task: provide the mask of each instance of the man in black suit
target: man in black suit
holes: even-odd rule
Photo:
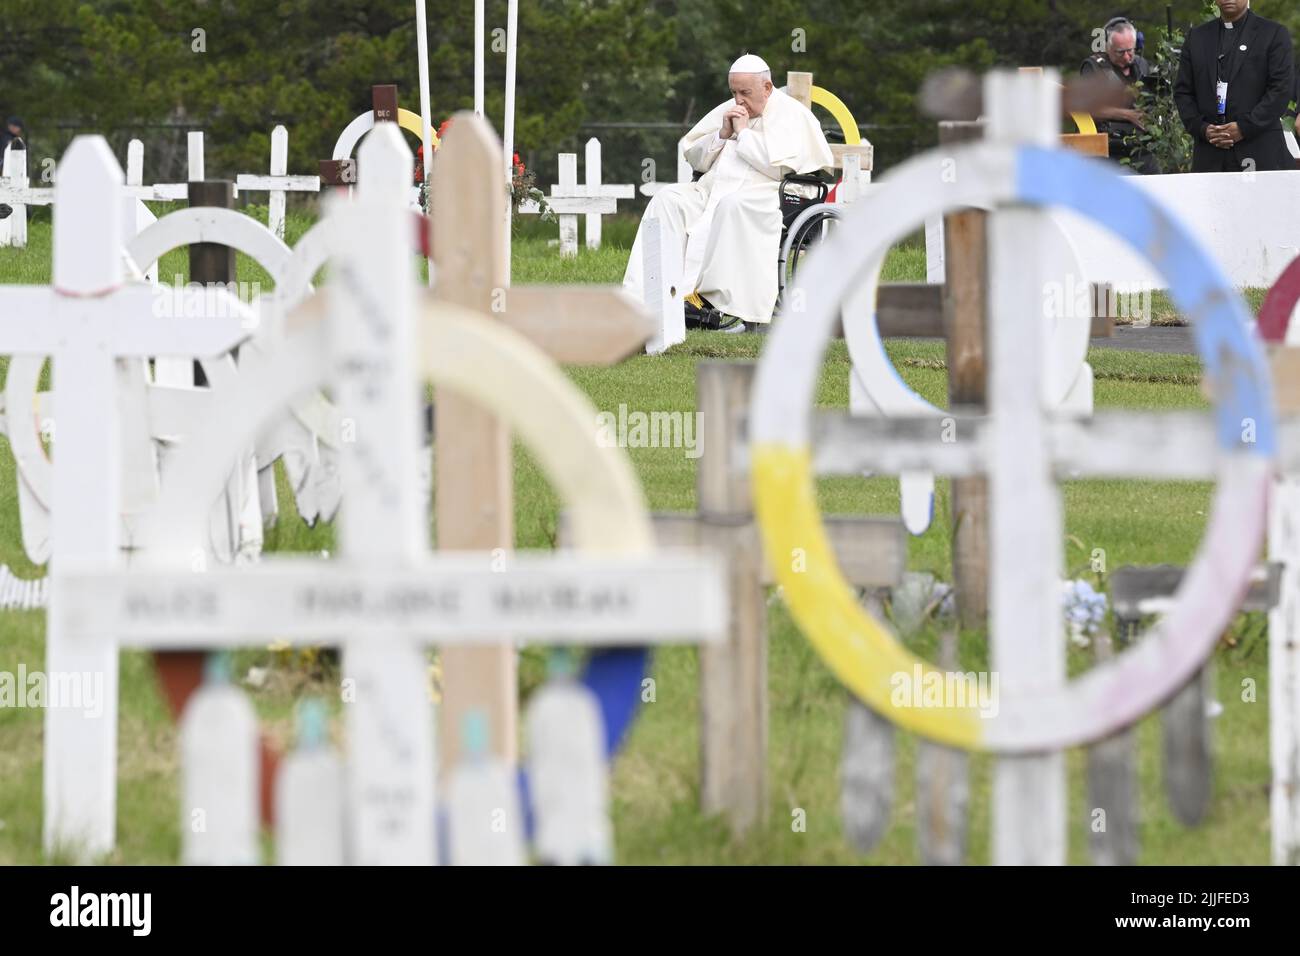
[[[1280,121],[1292,94],[1294,75],[1292,40],[1284,26],[1250,12],[1248,0],[1216,0],[1221,16],[1190,31],[1183,46],[1174,94],[1181,120],[1194,141],[1193,172],[1293,169],[1294,165],[1284,140]]]

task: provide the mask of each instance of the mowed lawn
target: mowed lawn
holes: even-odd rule
[[[720,820],[699,812],[698,661],[693,647],[671,647],[655,654],[656,701],[645,706],[615,766],[613,791],[618,860],[627,863],[915,863],[913,737],[900,733],[893,823],[878,849],[865,857],[848,848],[840,829],[838,768],[847,694],[795,628],[777,594],[769,601],[770,811],[768,823],[737,840]],[[1215,793],[1207,823],[1189,831],[1173,822],[1161,792],[1159,718],[1145,719],[1139,728],[1143,863],[1263,864],[1268,862],[1268,678],[1265,621],[1258,615],[1240,617],[1215,654],[1214,673],[1223,713],[1215,722]],[[1093,549],[1105,550],[1107,565],[1188,561],[1202,535],[1211,487],[1205,483],[1082,481],[1065,485],[1066,523],[1061,539],[1069,574],[1087,577]],[[177,860],[179,815],[175,729],[166,717],[147,657],[130,651],[122,656],[119,752],[118,848],[107,863],[165,863]],[[637,356],[609,369],[571,368],[567,373],[601,411],[694,411],[696,363],[706,360],[754,360],[761,353],[762,336],[691,333],[686,343],[659,357]],[[37,710],[0,708],[0,863],[41,863],[41,714]],[[1197,358],[1093,349],[1097,406],[1105,408],[1204,408]],[[605,222],[605,248],[563,262],[546,240],[556,227],[529,221],[513,246],[515,283],[618,282],[636,221],[622,218]],[[290,742],[292,704],[305,693],[337,700],[338,669],[318,654],[253,649],[238,655],[238,673],[253,665],[270,669],[261,689],[247,688],[273,737]],[[695,461],[681,449],[630,449],[649,507],[665,510],[693,509]],[[527,548],[550,548],[556,536],[558,501],[529,456],[517,447],[515,470],[517,545]],[[897,483],[887,479],[823,480],[819,495],[828,513],[897,514]],[[0,612],[0,671],[43,669],[43,613]],[[902,375],[928,398],[941,403],[947,389],[941,343],[897,340],[888,349]],[[0,561],[26,577],[42,573],[22,556],[12,460],[0,437]],[[49,222],[35,222],[27,250],[0,249],[0,283],[49,282]],[[950,579],[948,489],[940,483],[934,527],[910,542],[910,567]],[[297,519],[281,475],[281,520],[268,536],[269,548],[284,551],[333,549],[332,528],[308,529]],[[973,760],[969,861],[988,863],[991,759]],[[1083,783],[1083,751],[1070,753],[1070,860],[1085,864],[1089,814]],[[826,407],[847,406],[848,355],[842,341],[827,352],[817,403]],[[887,280],[923,279],[924,250],[915,241],[893,251],[886,269]],[[522,656],[523,693],[541,681],[542,655],[532,649]],[[963,641],[963,666],[982,667],[985,655],[979,638]],[[241,256],[238,278],[270,288],[269,276]],[[172,252],[162,264],[163,276],[186,273],[185,255]],[[299,215],[288,222],[290,243],[311,224]],[[1085,652],[1071,649],[1071,671],[1088,666]],[[1244,680],[1258,687],[1254,701],[1242,701]],[[791,827],[795,810],[805,811],[806,831]]]

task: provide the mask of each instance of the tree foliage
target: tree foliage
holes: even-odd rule
[[[1092,49],[1094,30],[1118,12],[1135,19],[1152,43],[1165,22],[1165,2],[1097,0],[738,0],[524,0],[520,4],[516,141],[518,151],[543,184],[553,182],[556,151],[577,149],[592,134],[604,143],[606,181],[629,181],[640,174],[645,157],[660,163],[659,179],[673,179],[673,144],[684,128],[727,97],[725,67],[742,52],[757,52],[770,62],[779,85],[788,70],[807,70],[845,101],[877,148],[877,168],[885,168],[934,143],[934,123],[916,114],[915,95],[926,74],[944,66],[1053,65],[1072,75]],[[34,159],[59,155],[76,132],[102,132],[121,157],[131,136],[146,141],[145,179],[166,182],[184,176],[185,129],[205,130],[208,175],[226,177],[267,168],[271,128],[281,122],[290,130],[289,172],[312,172],[348,121],[367,108],[373,83],[398,83],[401,105],[419,111],[414,4],[407,0],[7,0],[0,7],[0,110],[26,120]],[[472,0],[427,0],[434,122],[473,105]],[[499,130],[503,113],[504,53],[505,0],[487,0],[486,111]],[[1281,19],[1300,34],[1300,11],[1292,0],[1255,0],[1258,13]],[[1174,25],[1184,28],[1202,19],[1203,0],[1174,0]],[[659,124],[657,128],[626,129],[611,124]]]

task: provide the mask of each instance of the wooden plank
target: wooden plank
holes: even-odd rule
[[[916,283],[888,283],[880,285],[876,309],[877,325],[882,337],[943,337],[945,330],[943,307],[946,286],[939,284]]]
[[[701,444],[710,451],[700,459],[697,471],[697,499],[701,517],[699,531],[700,545],[723,553],[728,573],[728,604],[731,610],[725,642],[700,649],[700,728],[701,802],[704,812],[725,814],[733,832],[741,833],[765,820],[768,811],[766,762],[768,734],[766,597],[762,584],[763,552],[754,519],[749,473],[735,466],[734,447],[742,414],[747,410],[754,369],[752,363],[709,361],[697,365],[697,404],[701,417]],[[791,560],[795,557],[782,555],[775,560]]]
[[[398,90],[396,84],[381,84],[372,86],[371,95],[373,116],[375,123],[384,122],[398,123]]]
[[[829,144],[833,159],[833,168],[842,169],[845,163],[846,157],[853,156],[859,157],[860,169],[865,172],[871,172],[874,167],[874,145],[865,142],[861,144],[849,145],[835,143]]]
[[[583,184],[566,187],[552,184],[550,194],[547,198],[548,203],[554,198],[603,198],[626,199],[635,198],[635,187],[631,184],[607,184],[603,183],[593,187]]]
[[[1300,413],[1300,348],[1278,347],[1270,347],[1269,352],[1269,360],[1275,406],[1281,414]]]
[[[293,191],[314,192],[319,191],[321,180],[319,176],[296,175],[272,175],[264,176],[253,174],[239,174],[234,182],[239,191]]]
[[[841,757],[841,786],[840,801],[842,825],[847,841],[861,853],[871,852],[887,830],[892,810],[895,785],[895,728],[888,718],[875,712],[851,694],[847,703]],[[877,590],[867,597],[867,608],[878,619],[885,619],[882,596]]]
[[[601,164],[601,147],[598,139],[592,136],[585,145],[584,172],[587,187],[593,195],[599,195],[602,175]],[[601,244],[601,218],[599,213],[589,211],[585,217],[586,243],[587,249],[599,249]]]
[[[560,257],[575,257],[577,253],[577,217],[568,213],[588,210],[584,204],[581,210],[573,208],[579,204],[571,200],[567,200],[564,206],[553,206],[554,211],[559,214],[560,248]],[[576,186],[576,167],[577,157],[575,153],[560,153],[559,158],[559,185],[566,190]]]
[[[47,852],[70,848],[87,860],[113,849],[116,817],[116,753],[118,654],[109,640],[95,647],[70,647],[62,633],[63,613],[56,604],[50,611],[46,647],[47,674],[103,674],[103,708],[92,717],[77,709],[47,707],[44,715],[43,844]],[[120,472],[115,417],[104,415],[104,406],[115,393],[115,364],[91,346],[67,350],[53,359],[53,381],[59,396],[58,440],[62,450],[53,471],[51,508],[52,572],[74,565],[107,565],[119,559]],[[120,193],[124,177],[102,137],[77,137],[59,162],[53,218],[52,286],[61,294],[99,303],[112,302],[103,294],[120,286],[123,279]],[[113,323],[118,316],[100,308],[90,324]]]
[[[789,71],[786,78],[786,93],[811,111],[812,107],[812,101],[813,73],[800,71]]]
[[[342,356],[331,384],[337,405],[355,424],[355,438],[339,458],[340,477],[349,494],[338,518],[338,548],[349,560],[372,567],[411,561],[427,547],[427,509],[418,482],[419,410],[423,392],[416,371],[416,283],[404,197],[413,174],[413,159],[395,123],[377,125],[359,147],[363,170],[359,202],[347,209],[349,244],[331,247],[330,271],[343,279],[333,287],[328,316],[335,355]],[[342,670],[356,690],[344,713],[350,742],[346,774],[350,860],[358,864],[432,865],[438,857],[434,799],[435,754],[424,650],[413,642],[376,640],[376,630],[356,629],[344,646]]]
[[[1163,770],[1165,792],[1173,814],[1185,826],[1192,827],[1203,821],[1208,811],[1213,789],[1213,775],[1209,720],[1207,705],[1210,694],[1212,665],[1207,664],[1161,709]]]
[[[922,738],[917,740],[916,763],[916,826],[918,854],[923,865],[961,865],[965,863],[968,843],[968,811],[970,799],[970,757],[965,751],[940,745]],[[937,665],[949,670],[956,669],[959,665],[956,635],[951,629],[945,629],[940,638]]]
[[[271,137],[270,178],[285,178],[287,171],[288,135],[286,127],[282,124],[277,124],[273,129]],[[278,239],[283,240],[286,208],[285,193],[286,186],[269,189],[268,214],[268,226]],[[296,177],[302,180],[315,180],[315,188],[319,190],[319,177]]]
[[[547,197],[546,203],[554,213],[566,216],[590,213],[613,214],[617,211],[617,202],[615,198],[606,196],[590,197],[559,197]],[[524,214],[538,214],[541,210],[540,204],[532,200],[527,200],[519,204],[519,213]]]
[[[1272,826],[1272,862],[1276,865],[1300,865],[1300,632],[1300,479],[1291,472],[1275,481],[1270,505],[1269,558],[1281,571],[1280,601],[1269,614],[1269,682],[1268,687],[1271,778],[1270,811]]]
[[[999,673],[1002,692],[1008,696],[1026,692],[1061,693],[1065,683],[1065,640],[1059,598],[1062,575],[1061,531],[1063,516],[1060,491],[1053,479],[1042,401],[1047,329],[1038,312],[1018,307],[1042,299],[1044,265],[1040,235],[1045,221],[1042,210],[1010,206],[991,218],[988,226],[989,308],[998,310],[998,321],[988,324],[989,366],[1003,371],[988,383],[988,407],[994,425],[989,449],[995,466],[988,479],[988,548],[991,666]],[[992,858],[997,865],[1062,865],[1066,858],[1066,783],[1064,753],[1000,758],[994,765]],[[993,73],[989,78],[990,139],[1004,143],[1042,145],[1058,133],[1060,111],[1059,90],[1038,77]],[[979,360],[963,363],[962,382],[975,380]],[[959,282],[949,262],[948,285]],[[978,564],[967,569],[979,574]]]
[[[187,182],[201,182],[206,179],[204,157],[204,143],[202,131],[190,131],[187,135]]]
[[[556,362],[566,364],[611,365],[639,350],[654,332],[653,324],[639,303],[618,289],[587,286],[522,286],[510,289],[504,296],[505,309],[499,311],[503,322],[546,351]]]
[[[6,148],[3,155],[3,174],[5,187],[15,187],[19,190],[25,189],[28,184],[27,160],[28,152],[21,141],[15,141]],[[16,248],[25,248],[27,243],[27,212],[25,204],[11,199],[9,203],[11,210],[4,223],[4,230],[8,244]]]
[[[945,283],[941,286],[943,323],[945,328],[949,405],[983,409],[986,398],[987,299],[988,277],[988,214],[978,210],[962,210],[949,213],[943,220]],[[951,490],[953,580],[958,618],[963,629],[985,629],[989,605],[989,494],[987,477],[979,475],[953,478]],[[940,145],[949,146],[984,139],[983,125],[966,123],[940,123]]]
[[[434,156],[430,188],[434,208],[433,243],[437,254],[438,274],[435,297],[491,315],[495,298],[510,285],[506,258],[507,198],[501,187],[505,174],[500,145],[485,120],[469,112],[458,113],[442,147]],[[473,403],[445,389],[435,389],[435,414],[438,454],[435,461],[437,542],[440,549],[513,550],[514,542],[511,439],[499,420]],[[504,634],[501,646],[481,648],[447,648],[442,651],[444,691],[439,731],[441,773],[460,762],[462,755],[461,727],[468,712],[481,708],[488,717],[489,752],[511,763],[518,755],[517,673],[514,649]],[[446,148],[454,140],[462,141],[455,150]]]
[[[1139,832],[1140,810],[1137,768],[1137,739],[1135,728],[1127,728],[1087,747],[1087,802],[1085,823],[1087,827],[1090,857],[1095,865],[1132,865],[1136,863],[1140,847]],[[1113,657],[1110,635],[1102,633],[1093,638],[1093,650],[1098,666]]]
[[[1109,139],[1106,133],[1067,133],[1060,136],[1061,144],[1068,148],[1089,156],[1105,158],[1109,157]]]
[[[687,292],[682,286],[682,258],[668,249],[663,228],[657,218],[649,217],[642,220],[644,302],[650,312],[655,332],[646,345],[647,354],[661,354],[671,346],[685,341],[686,335],[684,312],[684,298]]]

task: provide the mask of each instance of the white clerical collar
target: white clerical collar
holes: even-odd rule
[[[1230,30],[1234,29],[1234,23],[1226,21],[1224,21],[1223,24],[1226,29]]]

